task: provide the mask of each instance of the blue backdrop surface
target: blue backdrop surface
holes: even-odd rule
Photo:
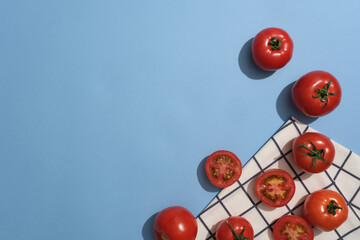
[[[156,213],[169,206],[180,205],[186,207],[196,216],[220,190],[211,186],[203,171],[204,159],[219,148],[234,151],[244,164],[291,115],[295,117],[355,152],[360,154],[359,135],[360,43],[360,1],[354,1],[245,1],[173,1],[155,0],[147,1],[83,0],[47,1],[1,0],[0,6],[0,239],[12,240],[109,239],[153,239],[151,227]],[[342,86],[343,98],[339,107],[329,115],[315,119],[305,117],[295,110],[290,100],[290,92],[293,82],[306,73],[314,70],[325,70],[336,76]],[[279,27],[285,29],[293,39],[295,47],[292,60],[284,68],[272,73],[261,72],[252,62],[250,53],[251,39],[261,30],[268,27]]]

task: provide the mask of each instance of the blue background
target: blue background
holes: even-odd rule
[[[245,163],[288,118],[293,115],[356,153],[360,153],[359,137],[360,41],[360,3],[356,1],[241,1],[188,0],[182,1],[114,1],[77,0],[55,1],[38,0],[34,1],[2,0],[0,6],[0,239],[12,240],[83,239],[153,239],[151,227],[156,213],[171,205],[186,206],[196,217],[220,189],[211,186],[203,172],[204,159],[215,150],[223,149],[233,151]],[[304,117],[295,109],[290,100],[290,87],[301,75],[314,70],[325,70],[336,76],[342,86],[343,98],[339,107],[329,115],[316,119]],[[295,46],[293,58],[284,68],[272,73],[260,71],[251,61],[250,50],[251,39],[261,30],[273,26],[285,29],[293,39]]]

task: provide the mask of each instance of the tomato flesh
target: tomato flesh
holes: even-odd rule
[[[234,173],[234,170],[229,168],[231,166],[233,167],[235,165],[231,158],[225,155],[226,156],[220,156],[214,159],[215,164],[211,164],[211,168],[213,176],[216,178],[221,177],[225,180],[230,180]]]
[[[205,167],[206,173],[208,177],[212,184],[218,187],[223,188],[229,186],[238,180],[241,174],[242,170],[242,166],[241,162],[234,153],[225,150],[221,150],[215,152],[208,157]]]
[[[289,191],[288,189],[284,189],[284,186],[286,182],[286,180],[285,178],[273,175],[264,180],[264,186],[263,184],[264,189],[263,192],[264,196],[273,201],[276,201],[278,198],[285,199],[286,196]]]
[[[292,198],[295,192],[295,184],[291,176],[286,172],[282,170],[278,169],[272,169],[266,171],[260,175],[255,184],[255,191],[258,198],[266,204],[273,207],[280,207],[286,205]]]
[[[273,233],[275,240],[309,240],[314,238],[314,234],[310,224],[304,219],[300,217],[292,215],[287,215],[282,217],[278,220],[274,226]]]

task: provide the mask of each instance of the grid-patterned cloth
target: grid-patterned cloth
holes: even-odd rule
[[[316,174],[305,173],[298,168],[294,162],[291,148],[292,140],[296,137],[305,132],[317,132],[308,126],[300,122],[293,118],[290,118],[266,143],[249,161],[244,167],[240,180],[228,187],[221,190],[202,212],[198,215],[197,220],[199,226],[197,240],[202,240],[215,239],[215,231],[217,226],[220,221],[230,216],[241,216],[245,218],[252,224],[254,231],[255,239],[273,239],[272,234],[273,227],[277,219],[284,215],[290,214],[297,215],[302,217],[302,209],[306,196],[310,193],[320,189],[331,189],[337,191],[346,199],[349,209],[349,215],[347,221],[334,231],[324,232],[314,227],[315,239],[344,239],[348,240],[353,239],[359,239],[360,229],[360,157],[351,151],[339,144],[333,141],[336,152],[334,161],[331,167],[324,172]],[[296,186],[296,191],[294,197],[286,206],[278,208],[273,208],[266,205],[259,200],[255,194],[254,185],[258,175],[266,169],[280,168],[288,172],[294,179]]]

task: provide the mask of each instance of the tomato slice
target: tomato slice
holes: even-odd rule
[[[295,184],[290,174],[283,170],[279,169],[270,169],[261,174],[258,178],[255,184],[255,190],[256,194],[261,201],[268,205],[272,207],[280,207],[286,205],[292,198],[295,192]]]
[[[242,166],[241,162],[237,156],[233,153],[229,151],[224,150],[220,150],[211,154],[208,158],[205,165],[205,170],[208,177],[211,183],[216,186],[220,188],[224,188],[229,186],[236,182],[240,178],[242,171]]]
[[[281,217],[275,224],[273,230],[273,235],[275,240],[310,240],[314,239],[314,233],[312,228],[310,224],[304,219],[298,216],[292,215],[288,215]]]

